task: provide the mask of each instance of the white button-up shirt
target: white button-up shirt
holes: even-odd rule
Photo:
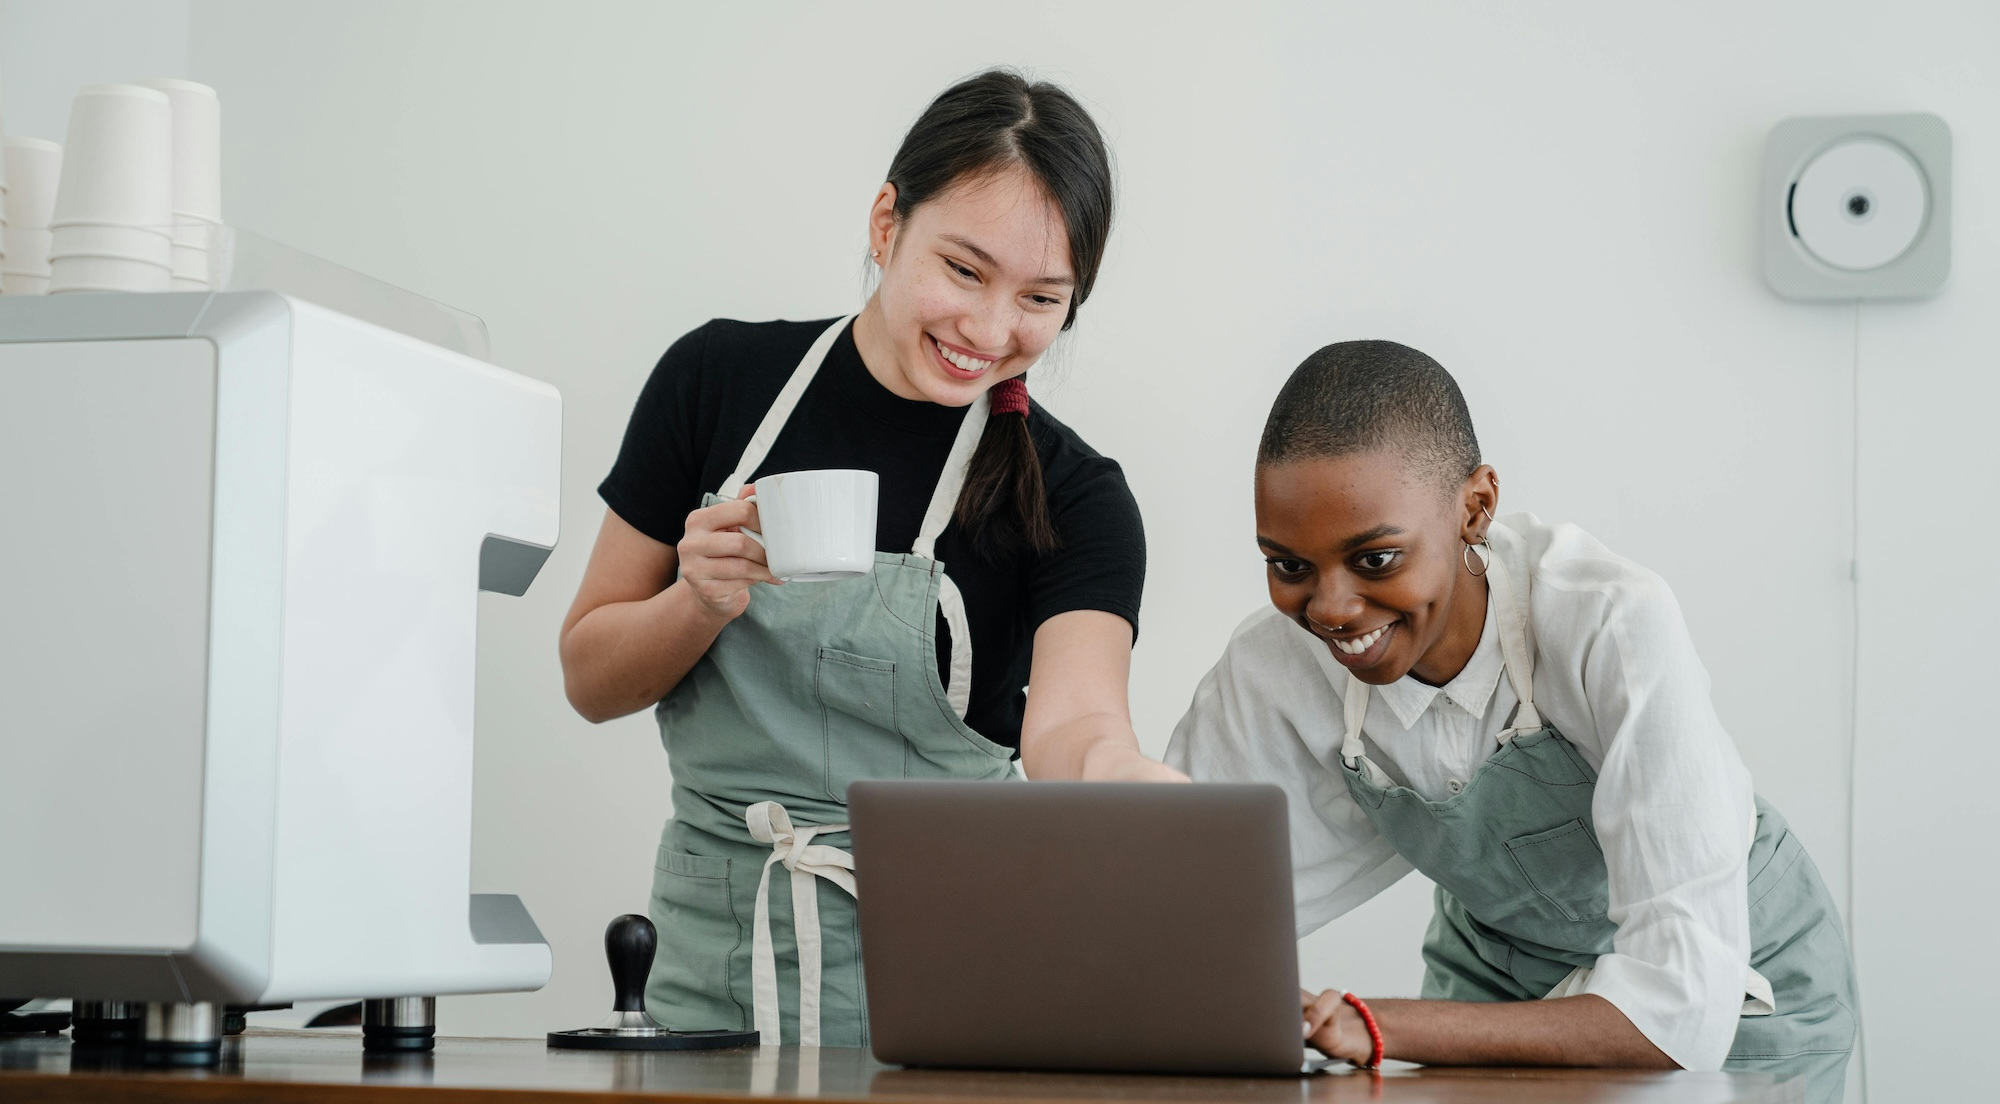
[[[1672,592],[1658,576],[1614,554],[1576,526],[1548,524],[1518,513],[1493,525],[1492,546],[1513,580],[1527,580],[1536,707],[1599,773],[1591,812],[1608,871],[1609,917],[1616,926],[1613,953],[1601,956],[1580,989],[1611,1001],[1654,1044],[1686,1069],[1718,1069],[1728,1053],[1744,1001],[1751,950],[1745,865],[1756,818],[1750,776],[1712,707],[1709,682]],[[1340,768],[1346,674],[1319,639],[1268,607],[1241,623],[1174,733],[1165,759],[1199,781],[1260,781],[1281,784],[1289,796],[1298,932],[1305,936],[1394,883],[1411,869],[1354,802]],[[1434,801],[1459,793],[1498,744],[1518,701],[1505,673],[1490,605],[1480,641],[1465,668],[1442,688],[1408,678],[1372,689],[1364,728],[1366,755],[1395,781]]]

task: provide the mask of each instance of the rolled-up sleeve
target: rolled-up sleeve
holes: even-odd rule
[[[1750,951],[1746,875],[1747,851],[1756,822],[1749,775],[1712,705],[1709,681],[1676,601],[1663,581],[1628,576],[1596,595],[1571,594],[1587,606],[1601,599],[1602,620],[1589,645],[1574,655],[1602,746],[1603,760],[1591,810],[1608,871],[1609,918],[1616,926],[1612,952],[1599,958],[1584,989],[1613,1003],[1661,1051],[1688,1070],[1719,1070],[1734,1040],[1748,977]],[[1543,578],[1537,586],[1563,586]]]
[[[1241,623],[1220,660],[1200,682],[1188,712],[1178,724],[1167,749],[1166,761],[1198,782],[1260,782],[1277,784],[1286,791],[1294,872],[1295,922],[1301,938],[1389,887],[1412,868],[1374,828],[1338,774],[1337,752],[1343,733],[1340,698],[1312,654],[1312,639],[1268,607]]]

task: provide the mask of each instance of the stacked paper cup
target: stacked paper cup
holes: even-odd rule
[[[218,98],[214,88],[184,80],[160,78],[141,82],[144,86],[161,92],[169,98],[172,121],[172,212],[171,285],[174,290],[198,290],[210,287],[210,252],[216,229],[220,224],[220,115]]]
[[[62,157],[62,147],[55,142],[29,137],[4,138],[4,158],[9,170],[9,185],[4,194],[4,218],[0,220],[0,294],[45,294],[50,284],[51,224]]]
[[[168,95],[157,90],[129,84],[86,85],[74,99],[51,227],[51,292],[166,291],[171,281],[173,127]]]
[[[9,224],[9,213],[7,200],[10,190],[8,185],[6,149],[0,144],[0,272],[4,272],[4,263],[9,243],[5,231]],[[4,116],[0,116],[0,134],[4,134]]]

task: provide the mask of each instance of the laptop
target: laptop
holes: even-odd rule
[[[1299,1075],[1304,1057],[1285,796],[1273,785],[863,781],[848,789],[871,1044],[878,1060],[910,1066],[1139,1072]]]

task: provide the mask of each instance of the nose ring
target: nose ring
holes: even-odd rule
[[[1313,619],[1308,612],[1304,614],[1305,619],[1310,627],[1325,632],[1338,632],[1341,627],[1329,627],[1322,624]]]

